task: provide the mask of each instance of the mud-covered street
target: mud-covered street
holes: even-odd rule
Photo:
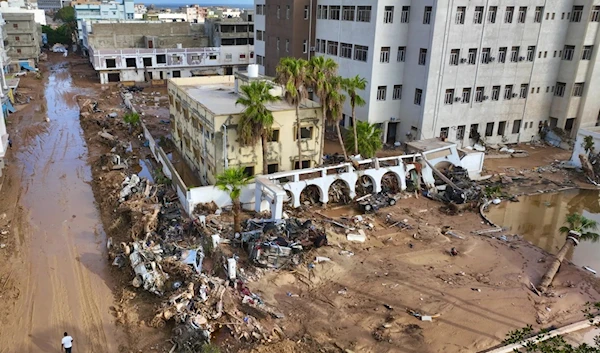
[[[61,338],[65,330],[74,337],[75,350],[89,352],[117,352],[122,336],[115,325],[109,309],[113,302],[112,284],[107,271],[108,265],[105,254],[105,236],[90,184],[91,174],[87,161],[88,152],[79,121],[79,110],[75,98],[83,89],[74,85],[68,68],[63,62],[47,63],[43,80],[28,77],[22,80],[24,85],[43,86],[43,93],[28,106],[10,117],[10,127],[14,143],[2,190],[9,197],[2,202],[1,210],[3,221],[11,221],[11,236],[4,241],[9,246],[2,250],[2,262],[0,270],[3,279],[0,292],[6,305],[2,305],[2,328],[0,332],[0,352],[44,352],[59,351]]]

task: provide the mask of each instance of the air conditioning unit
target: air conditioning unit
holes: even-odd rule
[[[461,101],[461,98],[460,97],[456,97],[455,96],[454,101],[457,102]]]
[[[494,62],[495,61],[495,57],[490,57],[489,60],[489,62]]]
[[[519,95],[517,93],[513,93],[512,96],[514,98],[515,98]]]
[[[312,52],[316,51],[316,47],[315,46],[311,46],[313,47],[310,47],[310,51]]]
[[[520,61],[524,61],[525,59],[525,57],[519,57],[518,61],[519,60]]]
[[[466,63],[467,61],[467,59],[465,58],[461,58],[460,61],[460,63]]]
[[[489,96],[485,96],[484,95],[483,100],[488,100],[489,98]]]

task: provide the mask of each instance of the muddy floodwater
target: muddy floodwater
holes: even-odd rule
[[[564,225],[566,215],[573,213],[582,213],[585,217],[595,220],[600,224],[600,192],[591,190],[570,190],[557,193],[540,194],[521,197],[519,202],[504,202],[496,206],[490,206],[488,216],[491,221],[508,229],[510,234],[518,234],[535,245],[553,254],[557,253],[564,243],[566,237],[559,233],[559,228]],[[600,243],[583,242],[568,254],[567,258],[578,266],[588,266],[600,273]]]

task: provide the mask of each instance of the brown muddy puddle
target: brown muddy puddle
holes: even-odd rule
[[[585,217],[595,220],[600,224],[600,192],[591,190],[570,190],[562,192],[532,195],[519,198],[520,202],[503,201],[500,205],[489,207],[488,218],[494,223],[507,229],[510,234],[517,234],[533,244],[553,254],[557,253],[564,243],[566,237],[559,233],[559,228],[564,225],[566,215],[573,213],[582,213]],[[583,242],[567,255],[567,259],[579,266],[588,266],[600,273],[600,243]]]

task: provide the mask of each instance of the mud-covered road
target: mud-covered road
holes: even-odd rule
[[[105,252],[106,239],[90,186],[91,172],[87,162],[87,149],[80,124],[76,95],[82,93],[82,89],[74,86],[67,67],[63,62],[48,64],[47,78],[39,81],[44,93],[38,101],[34,101],[41,109],[34,109],[29,118],[22,112],[19,120],[14,122],[13,133],[15,144],[7,175],[16,179],[3,192],[7,197],[16,196],[13,212],[7,212],[13,219],[13,232],[17,241],[11,245],[13,265],[5,279],[14,290],[4,294],[14,301],[12,307],[2,312],[8,315],[3,319],[0,334],[0,352],[59,352],[63,332],[68,331],[74,338],[74,350],[78,352],[117,352],[123,337],[115,325],[109,309],[114,300]],[[24,220],[15,225],[19,213]]]

